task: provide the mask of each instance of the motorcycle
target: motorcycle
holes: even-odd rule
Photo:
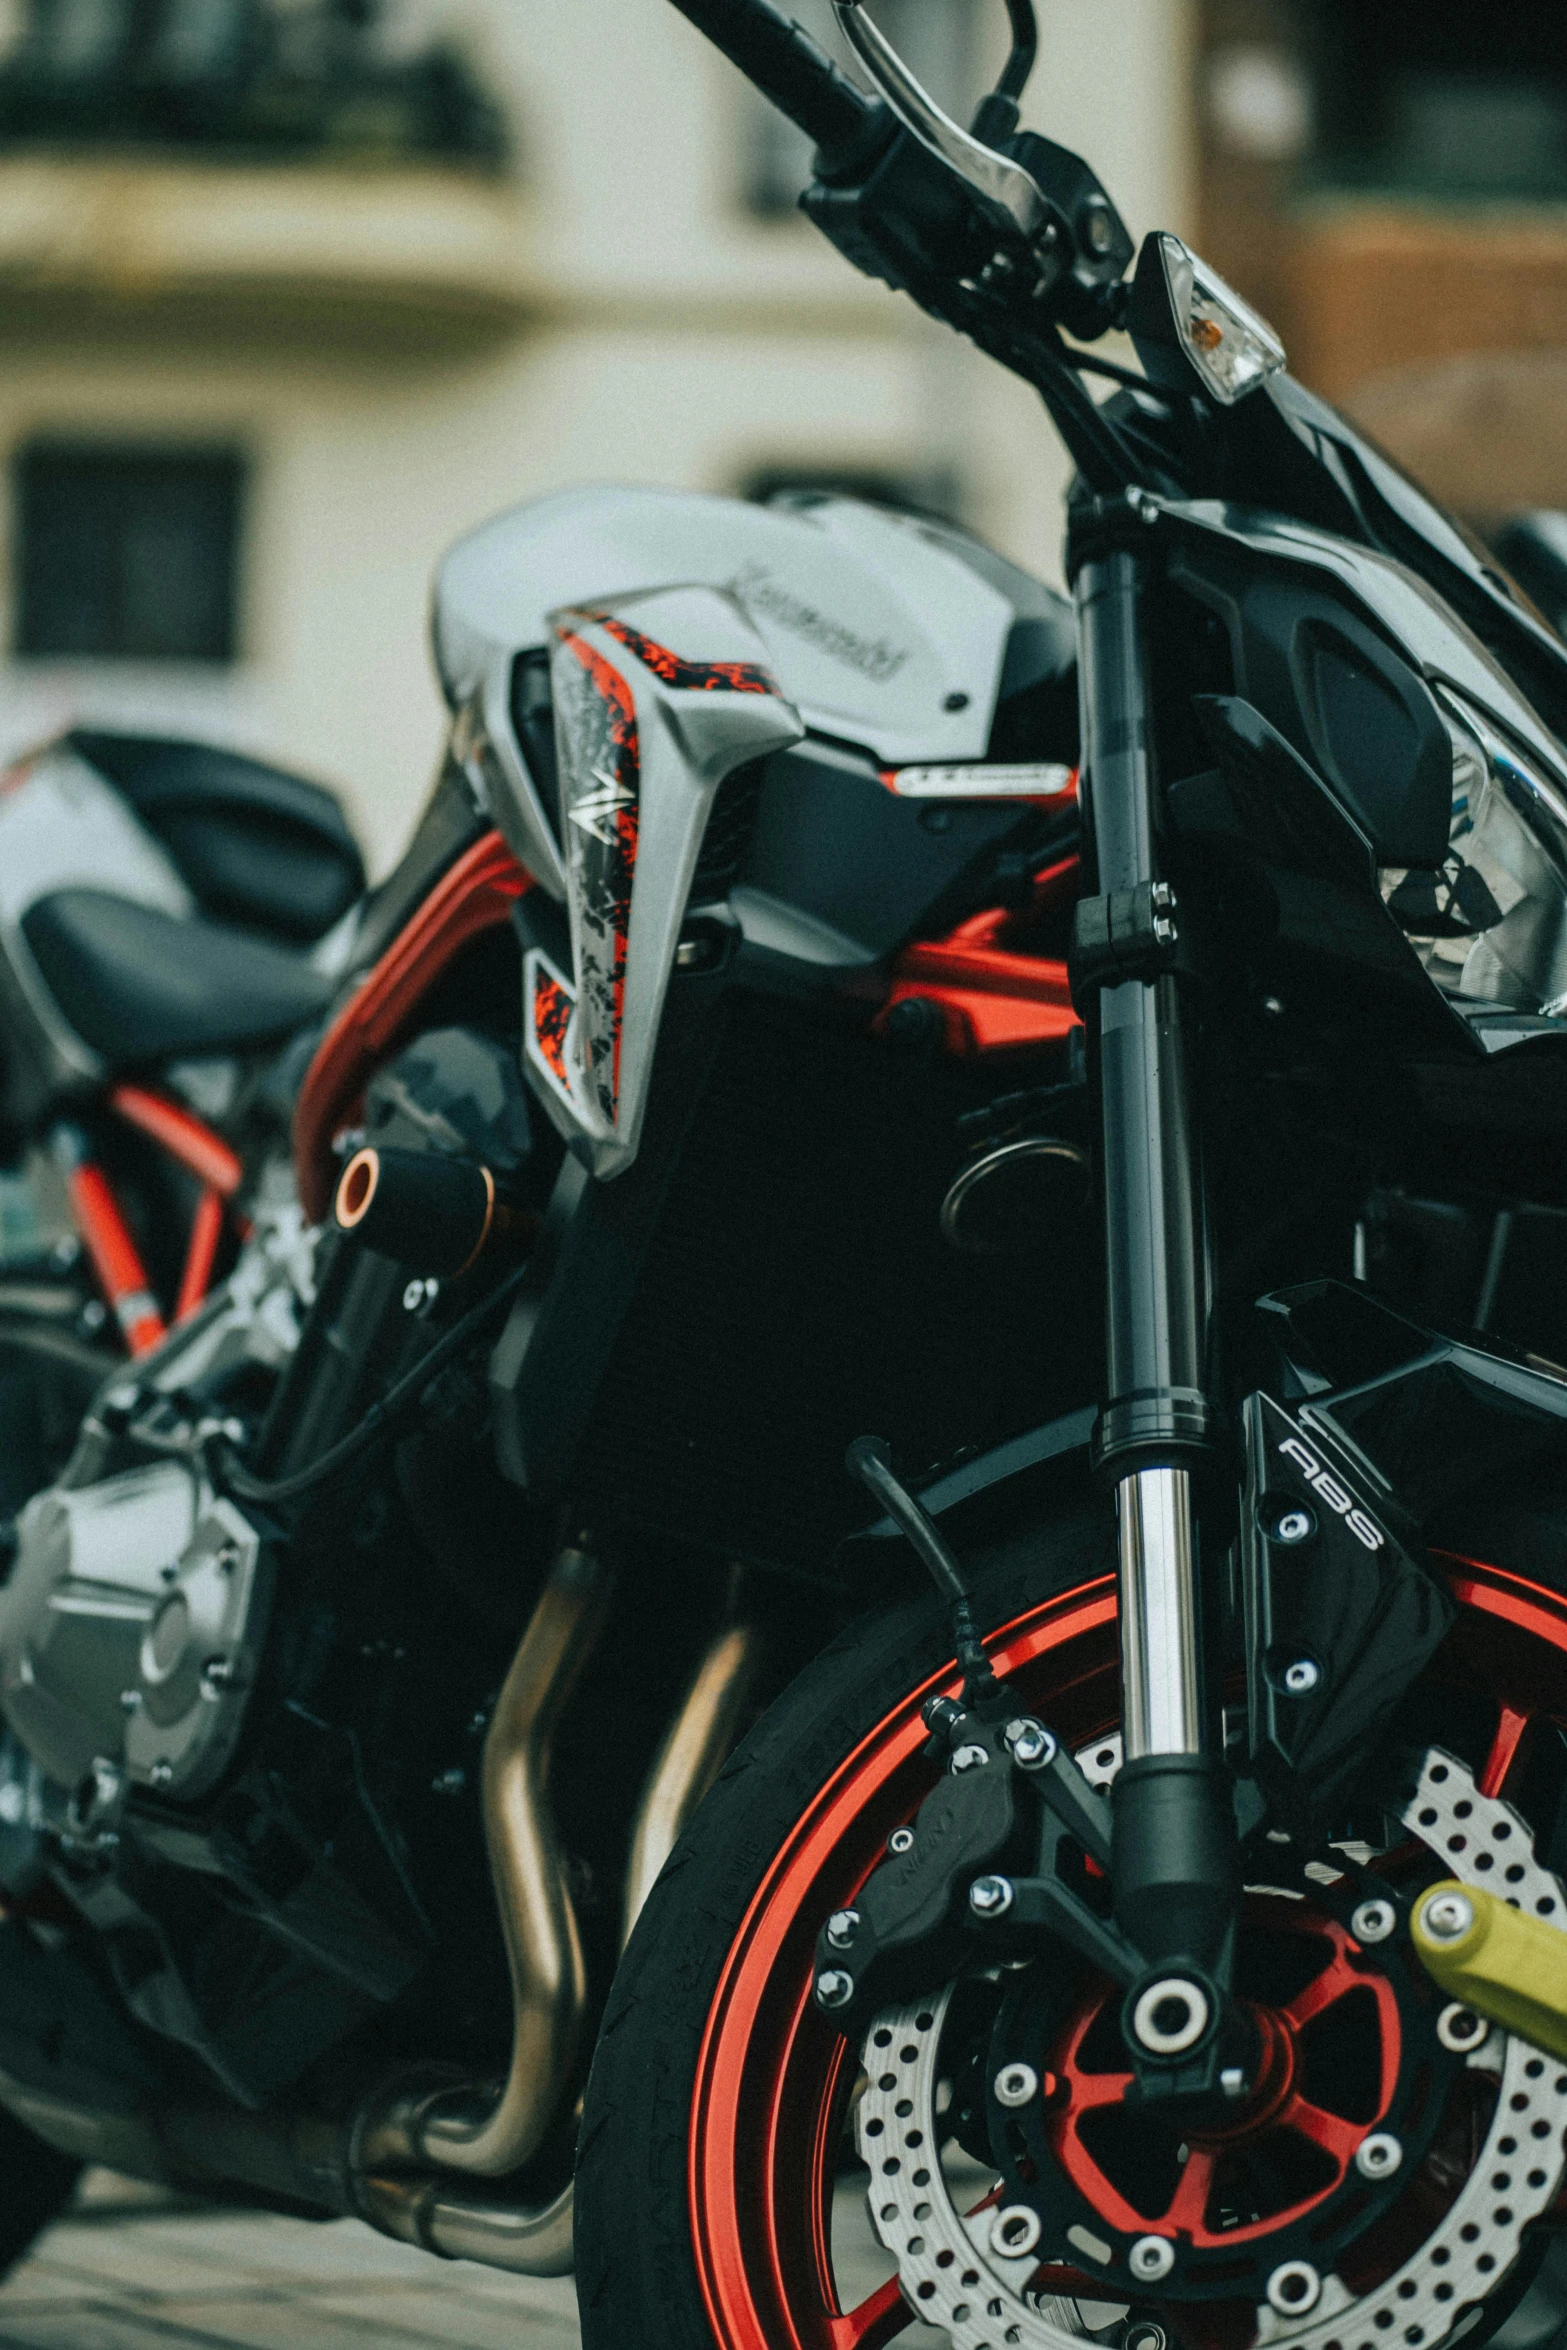
[[[763,0],[675,2],[818,146],[805,210],[844,253],[1032,383],[1075,461],[1063,599],[945,523],[813,495],[765,506],[615,489],[560,495],[475,530],[441,567],[433,623],[450,749],[403,867],[367,900],[340,850],[280,989],[253,1023],[194,906],[59,859],[0,912],[13,1128],[53,1137],[125,1356],[109,1361],[12,1284],[0,1338],[90,1392],[35,1417],[0,1599],[0,2099],[13,2257],[90,2161],[274,2209],[355,2216],[435,2254],[577,2278],[588,2350],[872,2350],[917,2322],[959,2350],[1327,2350],[1549,2338],[1567,2306],[1553,2244],[1567,2161],[1567,1373],[1559,1364],[1567,1013],[1567,650],[1488,555],[1288,370],[1273,332],[1175,236],[1134,244],[1088,165],[1017,123],[1037,42],[1031,0],[1009,0],[1012,56],[969,132],[940,112],[857,0],[834,1],[873,98]],[[153,1186],[172,1159],[216,1237],[173,1250]],[[860,2193],[884,2261],[869,2281],[843,2217]],[[3,827],[54,770],[46,760],[0,803]],[[106,1197],[148,1271],[103,1243]]]

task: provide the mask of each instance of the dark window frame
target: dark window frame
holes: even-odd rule
[[[245,451],[228,443],[113,440],[42,432],[23,442],[12,455],[12,647],[17,659],[35,661],[99,661],[222,668],[241,659],[240,583],[250,471]]]

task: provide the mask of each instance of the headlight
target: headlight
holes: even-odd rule
[[[1567,1013],[1567,787],[1516,751],[1481,715],[1451,692],[1442,692],[1453,751],[1453,796],[1449,855],[1438,873],[1385,869],[1380,878],[1385,903],[1416,948],[1429,975],[1446,993],[1484,1005],[1555,1016]]]

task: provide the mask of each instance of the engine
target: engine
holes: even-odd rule
[[[476,1787],[483,1732],[528,1596],[516,1498],[487,1460],[480,1360],[477,1411],[461,1361],[408,1428],[361,1467],[273,1509],[246,1508],[219,1489],[214,1435],[272,1478],[322,1454],[475,1299],[474,1282],[443,1286],[343,1238],[306,1231],[283,1163],[251,1202],[252,1230],[234,1274],[200,1314],[98,1396],[64,1475],[20,1513],[13,1566],[0,1598],[0,1880],[13,1901],[58,1900],[89,1922],[122,2006],[160,2043],[179,2043],[229,2095],[254,2106],[295,2081],[328,2050],[412,1998],[420,2044],[459,2061],[505,2037],[505,1975],[468,1955],[469,2003],[460,2013],[440,1997],[442,1945],[492,1908]],[[514,1044],[456,1028],[421,1039],[369,1089],[365,1130],[394,1149],[476,1154],[512,1173],[525,1170],[532,1142]],[[461,1468],[463,1565],[472,1580],[504,1549],[511,1567],[508,1605],[486,1610],[482,1591],[451,1592],[422,1526],[431,1455]],[[36,2052],[0,2019],[0,2067],[37,2068]]]

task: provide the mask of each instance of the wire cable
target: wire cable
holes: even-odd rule
[[[267,1507],[293,1500],[340,1473],[414,1408],[435,1379],[512,1300],[529,1269],[522,1265],[493,1292],[461,1318],[368,1412],[356,1427],[307,1467],[279,1479],[258,1479],[232,1457],[208,1463],[215,1487],[238,1500]],[[227,1445],[227,1438],[216,1438],[214,1443]]]

